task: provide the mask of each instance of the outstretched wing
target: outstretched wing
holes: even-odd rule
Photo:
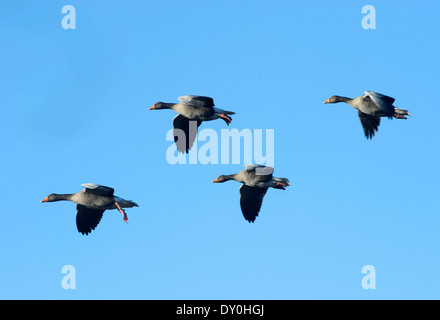
[[[196,138],[197,133],[197,129],[203,121],[190,120],[182,115],[177,115],[173,120],[173,131],[174,139],[177,148],[179,152],[184,153],[188,153],[192,146]]]
[[[189,95],[185,95],[187,96],[182,96],[177,99],[183,104],[198,108],[206,107],[207,108],[212,108],[214,107],[214,103],[212,98],[203,96]]]
[[[80,185],[85,188],[84,191],[86,193],[101,195],[106,196],[113,196],[114,192],[114,189],[109,187],[103,186],[97,184],[91,183],[87,183]]]
[[[376,116],[369,115],[364,113],[359,110],[358,109],[358,113],[366,138],[371,140],[375,133],[377,131],[380,124],[380,117]]]
[[[82,234],[88,235],[92,230],[94,230],[99,223],[102,217],[105,210],[93,209],[84,206],[77,203],[77,209],[76,222],[78,231]]]
[[[244,184],[239,188],[240,194],[240,204],[243,216],[249,222],[254,222],[260,211],[262,205],[263,199],[268,189],[269,188],[250,187]]]
[[[394,98],[378,93],[371,91],[365,91],[365,94],[383,111],[385,115],[391,116],[395,113],[393,104],[395,100]]]

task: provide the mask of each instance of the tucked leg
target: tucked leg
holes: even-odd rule
[[[281,186],[286,187],[287,185],[283,183],[277,181],[276,184],[277,185]]]
[[[394,117],[397,119],[406,119],[408,118],[403,115],[399,114],[395,113],[397,114],[394,114]]]
[[[232,118],[225,114],[219,114],[219,117],[223,119],[227,124],[229,127],[230,122],[231,124]]]
[[[287,185],[283,183],[276,181],[275,184],[274,188],[279,189],[285,190],[285,188]]]

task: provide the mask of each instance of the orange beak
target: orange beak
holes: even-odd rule
[[[156,109],[154,104],[153,106],[148,109],[148,110],[152,110]]]
[[[328,98],[324,103],[324,104],[329,103],[330,103],[329,99]]]
[[[211,182],[213,183],[218,183],[219,182],[217,178],[213,181]]]
[[[45,199],[41,200],[41,202],[48,202],[49,201],[47,196]]]

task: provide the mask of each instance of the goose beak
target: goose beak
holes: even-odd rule
[[[329,99],[328,98],[324,103],[324,104],[329,103],[330,103]]]
[[[153,106],[148,109],[148,110],[152,110],[156,109],[154,104]]]
[[[213,181],[211,182],[213,183],[218,183],[219,182],[217,178]]]
[[[44,198],[46,199],[41,200],[41,203],[50,201],[48,199],[48,197]]]

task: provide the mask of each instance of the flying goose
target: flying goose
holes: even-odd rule
[[[254,222],[260,211],[264,197],[269,187],[285,190],[286,186],[290,186],[289,180],[285,178],[275,178],[272,174],[274,169],[271,167],[253,164],[245,165],[245,169],[236,174],[226,175],[222,175],[215,179],[212,183],[221,183],[232,180],[242,183],[242,185],[239,190],[240,192],[240,205],[244,218],[249,222]]]
[[[174,138],[178,151],[182,153],[188,153],[196,139],[197,129],[203,121],[209,121],[221,118],[229,125],[233,119],[228,115],[236,114],[231,111],[226,111],[218,108],[214,108],[214,103],[212,98],[203,96],[189,95],[178,97],[179,103],[170,103],[158,102],[148,109],[151,110],[172,109],[179,114],[173,119]]]
[[[128,223],[128,218],[123,208],[130,208],[139,206],[134,202],[123,199],[114,195],[114,188],[107,187],[92,183],[86,183],[82,185],[85,189],[73,194],[50,194],[40,202],[50,202],[66,200],[77,204],[77,211],[76,220],[77,228],[79,232],[86,235],[96,228],[100,221],[105,210],[117,209],[122,213],[124,222]]]
[[[352,107],[358,110],[358,114],[362,124],[366,138],[371,140],[378,130],[382,116],[383,117],[402,119],[407,119],[405,115],[411,116],[408,110],[400,109],[393,106],[395,99],[385,95],[371,91],[365,91],[365,95],[360,96],[354,99],[335,95],[326,100],[324,103],[333,103],[344,102],[348,104]]]

